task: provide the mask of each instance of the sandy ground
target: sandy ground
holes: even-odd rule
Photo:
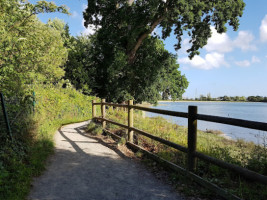
[[[54,155],[49,159],[46,170],[43,175],[35,179],[33,183],[33,187],[28,198],[30,200],[67,200],[71,199],[80,200],[156,200],[162,199],[171,200],[183,200],[184,198],[172,189],[172,187],[161,182],[150,172],[145,169],[141,164],[122,155],[118,152],[112,150],[106,146],[87,136],[84,130],[88,122],[83,122],[64,126],[55,135],[56,150]]]

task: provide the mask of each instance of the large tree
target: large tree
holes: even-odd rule
[[[188,34],[191,38],[190,42],[192,45],[188,50],[190,58],[199,53],[198,49],[206,45],[208,39],[211,35],[211,25],[214,25],[216,30],[221,34],[227,30],[226,26],[227,22],[236,31],[240,22],[238,18],[242,15],[245,4],[242,0],[88,0],[88,6],[84,14],[85,26],[94,25],[103,29],[109,33],[108,41],[113,45],[120,46],[126,54],[129,64],[133,64],[136,59],[138,50],[144,41],[153,31],[158,25],[161,29],[163,39],[167,38],[173,30],[177,40],[174,48],[179,49],[181,46],[181,40],[184,32],[188,32]]]
[[[44,24],[37,19],[36,14],[46,12],[52,12],[59,11],[67,14],[67,10],[63,7],[59,7],[52,3],[44,1],[40,1],[35,5],[23,0],[2,0],[0,6],[0,83],[1,91],[12,96],[17,95],[23,96],[27,88],[29,88],[34,82],[53,81],[57,81],[64,75],[64,71],[60,66],[66,61],[67,55],[67,51],[64,45],[60,32],[55,28],[51,26],[52,22],[49,24]]]
[[[183,34],[187,32],[190,37],[191,48],[188,50],[190,58],[199,53],[198,49],[204,46],[211,35],[211,26],[212,24],[219,33],[225,32],[227,23],[236,30],[239,24],[238,16],[241,16],[245,5],[242,0],[133,0],[88,0],[88,6],[84,13],[85,25],[86,27],[93,25],[97,30],[91,45],[92,49],[91,58],[94,66],[92,71],[97,74],[96,79],[92,80],[97,84],[92,84],[92,90],[100,97],[106,98],[113,101],[119,101],[133,98],[138,101],[145,100],[154,101],[158,98],[160,93],[166,98],[172,97],[174,99],[180,98],[188,84],[185,77],[178,71],[174,56],[164,50],[163,44],[159,44],[158,37],[160,36],[152,34],[156,27],[159,27],[156,32],[161,31],[161,35],[162,39],[166,39],[172,32],[176,35],[177,41],[175,45],[176,50],[180,48]],[[173,66],[176,66],[175,71]]]
[[[66,78],[71,80],[77,89],[81,89],[86,93],[90,93],[99,97],[108,99],[106,101],[121,102],[131,98],[138,102],[147,101],[155,104],[160,97],[160,93],[166,93],[167,96],[175,100],[181,97],[188,85],[187,79],[178,70],[179,66],[176,62],[177,58],[166,50],[164,48],[163,42],[156,38],[149,36],[138,52],[138,59],[136,59],[134,67],[127,64],[127,57],[121,49],[111,47],[107,44],[105,38],[107,37],[100,31],[92,37],[84,36],[79,36],[73,39],[69,55],[68,61],[65,67],[66,73]]]

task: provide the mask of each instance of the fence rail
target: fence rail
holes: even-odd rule
[[[126,104],[120,104],[106,103],[104,99],[102,99],[101,103],[96,103],[94,99],[93,104],[93,118],[97,119],[102,121],[103,128],[105,128],[106,122],[123,127],[123,128],[128,129],[128,144],[133,147],[137,148],[133,143],[133,132],[135,132],[154,140],[186,153],[187,153],[187,169],[182,169],[187,171],[190,175],[195,171],[196,165],[196,158],[198,158],[218,166],[224,168],[228,169],[246,178],[259,183],[267,185],[267,177],[263,175],[239,166],[225,162],[216,158],[212,157],[196,151],[197,141],[197,120],[200,120],[237,126],[241,127],[254,129],[258,130],[267,131],[267,123],[245,120],[230,118],[198,114],[196,106],[188,106],[188,113],[156,109],[138,106],[133,105],[132,99]],[[133,127],[133,109],[134,109],[172,116],[179,117],[188,118],[188,147],[185,147],[172,142],[153,135],[144,131],[137,129]],[[105,106],[123,107],[128,109],[128,125],[121,124],[105,118]],[[229,194],[223,192],[213,185],[212,187],[208,182],[198,177],[198,182],[203,183],[205,182],[204,186],[208,186],[211,190],[213,188],[216,192],[227,198]],[[96,105],[101,105],[101,117],[96,117]],[[240,199],[237,197],[232,195],[230,199]],[[193,179],[196,179],[195,175],[195,173]],[[152,153],[146,152],[150,155]],[[176,166],[180,169],[182,167]],[[140,146],[139,148],[144,151]]]

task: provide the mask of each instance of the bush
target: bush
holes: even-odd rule
[[[251,142],[246,142],[242,140],[233,141],[225,138],[223,133],[214,130],[198,131],[197,142],[197,151],[227,162],[233,164],[241,166],[266,176],[267,174],[267,144],[257,145]],[[218,167],[198,159],[196,173],[203,178],[245,199],[267,199],[267,186],[249,181],[228,170]],[[134,127],[148,132],[154,135],[178,144],[187,147],[187,127],[176,125],[161,117],[143,117],[140,111],[134,111]],[[141,146],[147,150],[154,153],[163,158],[176,164],[186,168],[187,157],[185,153],[179,151],[136,133],[134,135],[138,140],[138,145]],[[127,124],[127,111],[122,110],[108,109],[106,115],[108,119],[124,124]],[[122,128],[114,125],[107,124],[107,127],[112,131],[119,135]]]
[[[15,108],[23,111],[19,117],[15,118],[16,122],[12,124],[13,141],[5,136],[5,142],[1,141],[0,152],[0,199],[9,199],[13,200],[18,199],[24,199],[27,195],[30,189],[31,180],[33,176],[38,176],[45,168],[45,162],[47,158],[53,151],[53,136],[55,132],[61,125],[70,123],[83,121],[91,119],[91,102],[94,97],[86,96],[71,87],[66,88],[62,88],[61,84],[53,85],[47,84],[49,85],[36,85],[33,87],[36,95],[36,105],[34,109],[34,114],[32,111],[32,102],[28,102],[27,106],[23,106],[20,104]],[[9,111],[10,112],[11,106],[8,105]],[[14,113],[20,112],[17,109]]]

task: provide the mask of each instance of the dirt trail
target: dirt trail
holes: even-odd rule
[[[27,199],[34,200],[68,200],[72,199],[79,200],[156,200],[162,199],[174,200],[183,200],[184,198],[180,196],[168,185],[163,184],[158,180],[138,162],[131,160],[120,155],[104,145],[85,135],[84,129],[88,122],[83,122],[64,126],[55,134],[55,140],[56,146],[55,155],[51,157],[48,163],[46,172],[41,176],[35,179],[31,192]]]

